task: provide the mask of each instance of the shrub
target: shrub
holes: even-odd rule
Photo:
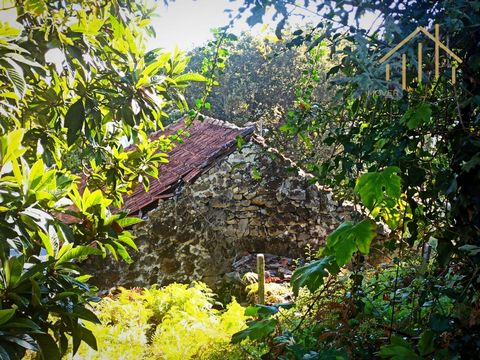
[[[244,308],[234,300],[223,310],[216,310],[215,296],[207,286],[201,283],[190,285],[176,283],[162,288],[130,290],[121,288],[119,294],[102,299],[95,307],[95,312],[103,324],[90,324],[89,328],[97,338],[100,351],[97,352],[82,344],[75,358],[92,360],[103,359],[208,359],[241,359],[241,350],[230,343],[232,334],[243,329],[245,324]]]

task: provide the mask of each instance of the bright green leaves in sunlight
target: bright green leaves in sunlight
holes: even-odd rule
[[[10,162],[10,161],[15,160],[21,156],[26,150],[21,145],[25,132],[23,129],[17,129],[12,131],[7,134],[0,137],[0,150],[1,164],[4,165]]]
[[[400,120],[401,123],[406,125],[410,129],[414,129],[420,127],[429,123],[431,118],[432,110],[429,103],[421,103],[413,107],[410,107],[405,113]]]
[[[15,37],[19,35],[20,34],[20,30],[18,28],[10,26],[8,23],[4,22],[0,22],[0,37]]]
[[[335,260],[333,256],[327,256],[300,268],[296,269],[291,279],[292,288],[295,296],[298,296],[299,291],[302,287],[306,286],[313,294],[320,286],[324,284],[324,278],[328,276],[331,273],[336,274],[339,270],[335,263]]]
[[[167,116],[166,109],[186,108],[184,89],[192,81],[204,81],[203,77],[184,73],[188,59],[181,51],[169,53],[159,49],[146,52],[145,38],[152,32],[148,25],[152,8],[144,1],[126,2],[116,5],[99,1],[73,1],[53,2],[34,0],[15,2],[12,16],[21,26],[20,30],[0,22],[0,334],[0,359],[22,359],[26,349],[39,353],[36,357],[51,360],[60,360],[69,349],[75,354],[82,341],[96,350],[96,338],[84,325],[85,321],[99,323],[88,305],[98,299],[88,283],[89,276],[79,265],[87,257],[98,255],[131,262],[130,251],[137,250],[134,234],[127,229],[142,220],[114,210],[121,207],[124,197],[140,184],[148,188],[150,177],[157,177],[159,164],[167,161],[167,151],[175,146],[169,136],[161,136],[155,141],[148,140],[148,134],[163,128],[162,120]],[[138,145],[126,151],[125,141]]]
[[[355,190],[360,196],[363,205],[370,211],[370,215],[377,219],[380,218],[387,224],[389,228],[393,230],[404,223],[404,218],[411,218],[411,212],[405,200],[405,195],[402,195],[401,186],[401,178],[398,174],[400,169],[392,166],[377,172],[371,172],[364,174],[357,179]]]
[[[70,29],[75,32],[78,32],[87,35],[92,36],[96,36],[105,22],[105,20],[97,18],[93,13],[87,16],[85,11],[78,11],[78,22],[70,25]]]
[[[69,108],[65,116],[65,126],[67,129],[67,144],[72,145],[75,141],[79,133],[82,129],[86,118],[85,112],[85,108],[83,103],[83,99],[79,99]]]
[[[401,178],[397,174],[400,170],[396,167],[386,167],[383,171],[377,172],[369,172],[359,177],[356,183],[355,190],[360,196],[363,204],[371,211],[384,202],[388,198],[398,199],[401,194]]]
[[[359,251],[364,254],[368,254],[370,249],[371,242],[376,237],[376,224],[369,219],[365,219],[360,222],[355,224],[351,222],[346,222],[342,224],[327,237],[327,242],[325,254],[333,254],[337,263],[340,267],[348,263],[356,251]]]

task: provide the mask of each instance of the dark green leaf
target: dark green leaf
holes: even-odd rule
[[[327,270],[335,272],[335,266],[333,266],[333,256],[329,256],[313,262],[305,266],[296,269],[291,279],[291,282],[295,296],[298,296],[299,291],[303,286],[307,286],[307,287],[312,293],[317,290],[320,286],[324,284],[324,278],[330,274]]]
[[[86,118],[84,105],[83,103],[83,99],[79,99],[70,107],[66,114],[65,119],[65,123],[64,125],[67,129],[67,144],[70,145],[74,143],[77,138],[78,133],[80,132],[83,127]]]
[[[432,330],[425,330],[421,335],[418,345],[418,349],[420,353],[420,355],[424,356],[430,353],[434,350],[434,346],[435,334]]]
[[[43,360],[60,360],[61,356],[60,352],[56,343],[52,336],[48,334],[35,334],[31,336],[33,336],[37,342],[40,349],[40,351]]]
[[[391,340],[391,344],[382,346],[379,351],[378,355],[383,358],[388,358],[394,360],[421,360],[422,358],[415,353],[412,348],[410,344],[405,340],[400,337],[396,336],[392,336]]]
[[[36,342],[30,335],[24,334],[23,335],[11,336],[4,336],[3,335],[2,340],[9,342],[14,343],[26,349],[38,352],[39,350],[38,346]]]
[[[253,321],[249,324],[248,328],[236,333],[232,337],[232,343],[238,343],[247,338],[249,338],[252,340],[260,340],[264,338],[274,331],[276,326],[276,320],[272,319],[261,319],[263,320]]]
[[[88,329],[84,327],[81,327],[82,336],[82,340],[89,345],[92,349],[97,351],[98,349],[97,342],[95,337],[93,333]]]
[[[2,309],[4,310],[0,310],[0,325],[4,324],[5,323],[14,315],[16,310],[14,309]]]

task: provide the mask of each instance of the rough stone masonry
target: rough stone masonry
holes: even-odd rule
[[[182,184],[169,200],[160,200],[157,207],[145,214],[146,221],[136,226],[133,230],[138,237],[136,241],[139,251],[133,254],[133,264],[109,261],[99,264],[94,281],[99,287],[164,285],[173,282],[188,282],[200,280],[215,288],[219,286],[223,276],[230,271],[235,259],[247,253],[265,252],[278,255],[293,257],[303,257],[307,245],[316,248],[325,241],[326,236],[343,219],[345,210],[330,199],[331,193],[310,182],[311,176],[298,169],[293,162],[266,146],[262,138],[253,135],[243,147],[215,160],[195,181]]]

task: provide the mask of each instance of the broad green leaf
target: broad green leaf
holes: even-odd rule
[[[21,67],[13,61],[8,61],[11,67],[7,67],[6,70],[7,76],[13,85],[15,94],[21,99],[25,95],[26,89],[26,80],[25,82],[23,71]]]
[[[103,194],[101,190],[96,190],[92,193],[91,193],[84,192],[83,207],[82,211],[83,210],[85,211],[91,207],[97,205],[101,205],[103,201]]]
[[[263,320],[253,321],[249,324],[247,328],[234,334],[231,339],[232,343],[238,343],[247,338],[249,338],[252,340],[260,340],[264,338],[274,331],[276,327],[276,320],[272,319],[261,319]]]
[[[93,14],[87,17],[85,11],[79,11],[79,22],[70,25],[70,29],[75,32],[78,32],[86,35],[95,36],[98,34],[105,21],[102,19],[98,18]]]
[[[30,0],[25,2],[25,9],[26,11],[38,16],[43,14],[44,12],[48,10],[47,4],[45,0]]]
[[[435,334],[433,331],[428,329],[424,331],[421,335],[418,345],[418,349],[420,353],[420,355],[424,356],[430,353],[434,350],[434,346]]]
[[[38,346],[36,342],[30,335],[24,334],[23,335],[9,336],[3,336],[1,340],[13,343],[14,343],[26,349],[31,350],[36,352],[40,350],[39,349]]]
[[[35,162],[35,164],[31,167],[29,177],[29,187],[33,189],[37,188],[36,187],[40,182],[45,172],[45,166],[41,158]]]
[[[147,66],[145,68],[142,74],[147,75],[145,76],[150,76],[154,74],[161,68],[163,68],[168,61],[171,57],[171,53],[170,52],[166,52],[161,55],[153,62]]]
[[[9,273],[5,272],[5,278],[6,282],[9,287],[15,287],[17,284],[22,275],[24,264],[24,256],[19,256],[21,257],[12,257],[5,263],[8,263],[8,272]]]
[[[386,358],[394,360],[421,360],[422,358],[415,353],[412,348],[410,344],[405,340],[400,337],[396,336],[392,336],[391,340],[391,344],[382,346],[377,354],[382,358]]]
[[[461,246],[458,249],[467,253],[471,256],[475,256],[480,253],[480,248],[479,246],[471,245],[467,245],[469,244]]]
[[[21,31],[20,29],[13,27],[8,24],[8,22],[0,22],[0,36],[3,37],[15,37],[19,35]]]
[[[119,242],[117,241],[113,241],[114,245],[113,245],[115,250],[125,262],[129,264],[133,261],[130,256],[128,252],[124,246]]]
[[[98,249],[90,246],[78,246],[69,250],[62,255],[61,255],[57,261],[55,266],[57,266],[70,260],[83,258],[89,255],[100,255],[102,254],[101,250]]]
[[[295,296],[298,296],[299,291],[302,287],[306,286],[312,293],[316,291],[320,286],[324,284],[324,278],[330,274],[327,270],[335,272],[335,268],[333,266],[333,257],[329,256],[323,258],[319,260],[314,261],[307,265],[296,269],[292,276],[291,281],[292,286]]]
[[[46,251],[49,256],[55,256],[54,249],[51,241],[48,235],[42,231],[38,231],[38,234]]]
[[[97,342],[95,337],[93,333],[88,329],[84,327],[81,327],[81,330],[82,340],[92,348],[92,349],[97,351],[98,349]]]
[[[64,125],[67,129],[67,144],[70,145],[74,143],[77,138],[77,135],[83,127],[86,118],[84,105],[83,103],[83,99],[79,99],[70,107],[65,116],[65,121]]]
[[[327,237],[327,249],[334,253],[337,264],[341,267],[350,261],[353,255],[357,250],[365,254],[368,254],[371,242],[376,237],[376,224],[372,221],[368,219],[365,219],[356,224],[350,222],[346,222],[342,224]]]
[[[258,317],[262,319],[271,317],[271,316],[277,314],[281,307],[282,308],[287,309],[291,308],[294,304],[286,303],[277,303],[279,304],[270,305],[272,306],[266,305],[258,304],[254,306],[248,306],[245,310],[244,315],[254,317],[252,316]]]
[[[406,124],[409,129],[414,129],[423,125],[427,124],[430,120],[432,114],[432,110],[429,103],[422,103],[408,109],[402,117],[400,121],[402,124]]]
[[[40,331],[41,330],[38,324],[33,321],[29,319],[23,318],[17,318],[12,321],[10,321],[3,326],[2,325],[3,328],[14,329],[16,328],[25,329],[36,331]]]
[[[7,135],[1,137],[1,148],[2,164],[5,164],[11,160],[16,159],[24,153],[25,149],[22,148],[22,142],[25,132],[22,128],[10,131]]]
[[[357,179],[355,190],[360,196],[363,204],[371,211],[385,200],[386,197],[395,199],[399,199],[401,195],[401,178],[397,174],[400,170],[398,167],[386,167],[383,171],[377,172],[372,172],[364,174]]]
[[[187,74],[183,74],[174,78],[175,82],[182,82],[193,81],[202,82],[206,81],[206,79],[203,75],[196,73],[185,73]]]
[[[47,334],[32,334],[39,346],[41,355],[43,360],[61,360],[61,355],[56,342],[51,335]]]
[[[8,53],[3,56],[13,59],[17,62],[19,62],[29,66],[37,67],[41,67],[41,65],[39,63],[28,59],[24,56],[20,54],[16,53]]]
[[[123,243],[132,248],[136,251],[138,251],[138,248],[133,239],[134,239],[134,235],[133,237],[128,231],[124,231],[120,236],[119,234],[118,240]]]
[[[15,313],[16,310],[14,309],[2,309],[4,310],[0,310],[0,325],[4,324],[5,323],[12,318]]]
[[[144,221],[140,218],[136,217],[124,217],[126,218],[119,219],[116,221],[120,226],[124,228],[134,225]]]
[[[101,324],[100,320],[98,318],[95,314],[95,313],[88,309],[82,305],[78,305],[74,307],[72,314],[73,315],[85,320],[92,322],[92,323]]]

